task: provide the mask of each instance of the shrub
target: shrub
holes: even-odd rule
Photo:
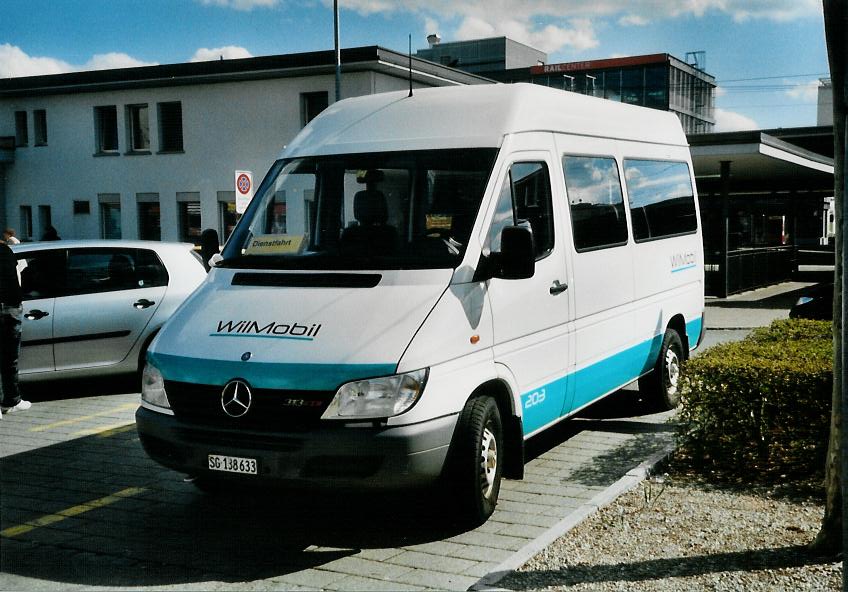
[[[788,319],[773,322],[769,327],[756,330],[742,341],[716,346],[685,363],[681,381],[682,407],[679,415],[682,452],[696,466],[752,480],[787,476],[807,477],[822,471],[827,448],[832,388],[832,353],[831,322]]]

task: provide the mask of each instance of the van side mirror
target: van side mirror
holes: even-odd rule
[[[532,232],[529,228],[518,226],[510,226],[502,229],[501,236],[501,250],[497,255],[497,263],[493,276],[504,279],[524,279],[532,277],[535,271],[535,252]]]

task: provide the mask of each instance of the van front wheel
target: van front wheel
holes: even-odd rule
[[[684,356],[682,341],[678,333],[673,329],[667,329],[664,335],[657,362],[653,370],[648,374],[639,379],[639,390],[643,396],[656,403],[665,410],[670,410],[678,407],[680,400],[680,369]]]
[[[458,506],[459,516],[462,520],[478,525],[486,521],[494,511],[498,499],[503,463],[503,432],[501,418],[496,402],[490,396],[479,396],[469,400],[459,417],[451,458],[450,485],[454,493],[454,500]]]

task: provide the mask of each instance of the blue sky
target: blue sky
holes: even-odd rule
[[[409,34],[413,35],[413,50],[426,47],[426,34],[438,31],[445,41],[505,35],[548,52],[550,63],[667,52],[683,60],[689,51],[706,51],[706,71],[715,76],[719,85],[716,116],[719,130],[804,126],[816,124],[816,85],[828,72],[821,3],[814,0],[463,0],[341,0],[342,47],[377,45],[405,52]],[[207,59],[254,56],[332,49],[332,0],[48,0],[4,0],[0,20],[0,77]]]

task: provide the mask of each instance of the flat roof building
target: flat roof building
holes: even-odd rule
[[[281,150],[312,118],[334,101],[335,52],[318,52],[5,79],[0,82],[0,227],[12,226],[22,240],[39,239],[48,226],[54,226],[63,238],[108,238],[199,241],[201,228],[216,228],[225,240],[236,221],[234,170],[252,171],[257,185]],[[373,46],[341,50],[343,98],[403,89],[418,87],[491,83],[482,77],[415,58],[395,51]]]
[[[442,43],[437,41],[438,35],[431,35],[427,40],[432,40],[429,48],[416,51],[417,57],[447,66],[461,69],[468,72],[479,73],[507,70],[528,67],[546,63],[548,58],[547,53],[505,37],[500,37]]]
[[[529,82],[626,103],[673,112],[678,116],[686,133],[707,133],[713,130],[715,123],[715,77],[666,53],[617,58],[539,65],[523,68],[481,72],[484,76],[503,82]]]

